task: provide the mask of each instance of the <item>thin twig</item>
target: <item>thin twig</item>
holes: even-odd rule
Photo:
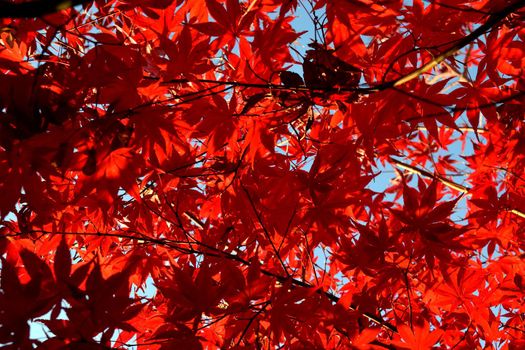
[[[35,1],[23,2],[18,2],[16,3],[8,1],[0,1],[0,18],[29,18],[40,17],[63,10],[71,8],[78,5],[82,5],[92,1],[90,0],[33,0]]]
[[[399,168],[405,169],[411,173],[419,175],[430,179],[434,179],[442,183],[446,186],[453,189],[465,194],[469,194],[471,188],[467,186],[462,185],[447,179],[442,176],[437,174],[433,174],[427,170],[416,167],[403,162],[393,158],[390,158],[390,161],[396,165]],[[525,212],[518,209],[512,208],[508,208],[507,211],[515,215],[525,219]]]

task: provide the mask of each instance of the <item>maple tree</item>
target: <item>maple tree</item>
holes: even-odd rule
[[[0,6],[0,265],[0,345],[9,349],[179,349],[304,349],[472,349],[476,348],[519,349],[525,348],[525,146],[525,44],[525,1],[516,0],[382,0],[179,0],[1,1]],[[29,330],[36,322],[47,327],[45,337],[34,338]],[[310,32],[299,31],[296,18],[300,12],[310,24]]]

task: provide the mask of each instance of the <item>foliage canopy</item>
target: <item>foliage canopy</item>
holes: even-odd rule
[[[525,173],[524,75],[525,63],[524,0],[433,1],[371,0],[140,0],[38,1],[3,1],[0,5],[0,319],[0,345],[14,349],[92,349],[125,348],[154,349],[383,349],[424,349],[525,348]],[[47,338],[31,338],[30,324],[45,324]],[[297,14],[312,28],[306,33],[298,29]]]

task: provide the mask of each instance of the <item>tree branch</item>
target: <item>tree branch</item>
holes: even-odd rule
[[[269,242],[273,250],[275,255],[279,261],[283,269],[287,276],[291,276],[290,275],[286,266],[280,255],[279,251],[276,247],[272,240],[269,232],[264,224],[261,216],[257,209],[253,200],[249,192],[242,183],[241,186],[247,197],[251,207],[253,210],[259,223],[261,226],[264,233],[265,237]]]
[[[202,79],[198,79],[197,82],[208,83],[220,83],[226,86],[232,86],[260,88],[301,92],[350,92],[362,94],[368,94],[393,88],[401,85],[418,77],[425,72],[431,69],[442,62],[447,58],[453,55],[461,49],[474,41],[498,24],[506,17],[510,14],[517,11],[525,6],[525,1],[519,0],[502,10],[489,16],[486,22],[475,30],[458,41],[450,48],[422,66],[403,76],[391,81],[368,87],[324,87],[290,86],[280,85],[269,83],[254,83],[231,81],[221,81]],[[174,79],[168,81],[162,82],[162,85],[169,85],[179,83],[190,83],[189,79]],[[143,77],[147,79],[159,79],[154,77]]]
[[[469,192],[470,188],[466,186],[456,183],[436,174],[434,174],[428,171],[408,164],[393,158],[390,158],[390,161],[396,165],[397,167],[408,171],[411,173],[415,174],[431,179],[435,179],[447,186],[465,194]]]
[[[525,6],[525,1],[521,0],[517,0],[511,5],[500,11],[489,16],[488,20],[482,25],[468,35],[461,39],[456,44],[446,51],[437,56],[429,62],[408,74],[397,79],[375,87],[376,90],[383,90],[392,87],[396,87],[416,78],[425,72],[431,69],[449,57],[453,55],[458,51],[472,42],[498,24],[502,20],[510,14],[520,9]]]
[[[245,266],[250,266],[251,262],[242,258],[238,255],[227,252],[208,245],[202,246],[210,251],[198,250],[188,246],[187,242],[156,238],[150,237],[142,233],[135,233],[140,236],[136,236],[124,233],[80,232],[63,232],[59,231],[55,232],[44,230],[35,229],[25,232],[16,232],[12,234],[1,235],[0,238],[5,237],[14,237],[37,233],[46,234],[76,235],[97,236],[103,237],[122,238],[155,244],[178,251],[184,254],[195,254],[218,258],[225,258],[239,263]],[[261,267],[260,272],[265,275],[273,278],[282,283],[289,281],[296,287],[311,288],[315,288],[317,294],[323,295],[336,304],[340,298],[331,293],[306,282],[287,276],[283,276],[262,268]],[[352,303],[349,307],[350,310],[360,312],[362,316],[387,330],[397,333],[398,331],[396,326],[384,320],[379,316],[371,313],[359,311],[359,306]]]
[[[467,186],[462,185],[447,179],[442,176],[437,174],[433,174],[428,171],[405,163],[390,157],[390,161],[396,165],[399,168],[405,169],[411,173],[419,175],[430,179],[434,179],[442,183],[446,186],[454,189],[462,193],[467,194],[470,192],[471,188]],[[515,215],[525,219],[525,212],[520,210],[511,208],[507,208],[506,210],[511,213]]]
[[[31,18],[40,17],[76,6],[90,2],[92,0],[38,0],[14,3],[9,1],[0,1],[0,18]]]

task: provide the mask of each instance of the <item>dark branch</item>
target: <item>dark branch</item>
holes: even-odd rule
[[[378,91],[387,89],[392,87],[396,87],[416,78],[425,72],[439,64],[449,57],[457,53],[461,49],[473,42],[478,38],[496,26],[505,18],[509,15],[525,6],[525,1],[521,0],[517,0],[512,4],[500,11],[489,16],[486,22],[469,34],[460,40],[450,48],[436,57],[432,60],[421,67],[413,71],[406,75],[392,81],[370,88],[370,91]]]
[[[442,62],[449,57],[454,55],[460,50],[473,42],[481,36],[496,26],[509,15],[519,10],[525,6],[525,1],[519,0],[504,9],[489,16],[485,23],[455,43],[452,47],[438,55],[433,59],[419,68],[415,69],[411,72],[396,79],[372,86],[366,87],[326,87],[304,86],[289,86],[266,83],[254,83],[231,81],[222,81],[203,79],[195,80],[202,83],[222,84],[226,86],[232,86],[260,88],[274,90],[284,90],[300,92],[330,92],[335,93],[350,92],[364,95],[397,87],[409,81],[419,77],[419,76]],[[182,84],[191,82],[187,79],[175,79],[162,82],[163,85]],[[143,78],[156,80],[159,78],[151,77],[145,77]]]
[[[80,232],[55,232],[44,230],[35,229],[25,232],[17,232],[10,234],[6,234],[0,237],[14,237],[37,233],[44,234],[78,235],[123,238],[135,241],[137,240],[175,250],[184,254],[194,254],[216,258],[225,258],[239,263],[245,266],[250,266],[251,262],[242,258],[236,254],[230,253],[211,246],[200,243],[201,247],[207,250],[200,250],[189,247],[187,242],[165,239],[161,239],[150,237],[142,233],[137,233],[137,236],[124,233]],[[295,287],[311,288],[315,288],[315,292],[326,297],[335,304],[339,301],[339,297],[312,284],[287,276],[283,276],[262,268],[260,272],[265,275],[274,278],[278,281],[283,283],[289,280]],[[383,319],[381,316],[366,312],[359,311],[359,305],[351,304],[348,309],[360,312],[362,316],[388,330],[397,333],[398,331],[396,326]]]
[[[77,5],[84,4],[92,0],[37,0],[33,1],[15,3],[8,1],[0,1],[0,18],[32,18],[39,17],[73,7]]]

